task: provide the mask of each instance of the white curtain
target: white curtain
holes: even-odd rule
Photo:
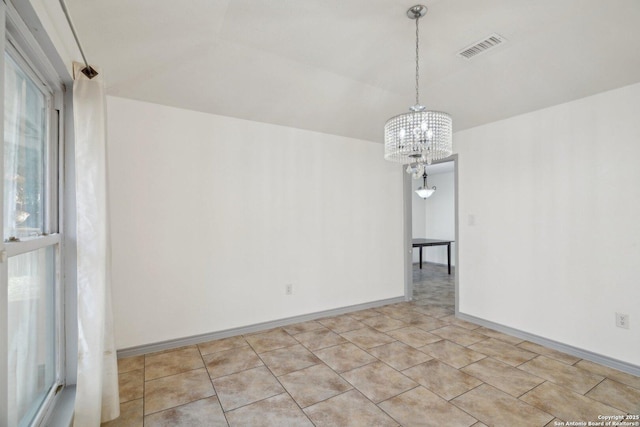
[[[104,84],[100,70],[98,75],[91,80],[81,72],[83,64],[74,63],[73,109],[74,113],[77,226],[78,355],[78,367],[74,427],[91,427],[119,416],[119,400],[116,355],[113,336],[110,285],[110,258],[109,221],[107,197],[106,112],[106,104]]]

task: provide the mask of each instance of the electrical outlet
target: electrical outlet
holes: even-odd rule
[[[285,287],[285,295],[292,295],[293,293],[293,285],[291,284],[286,284]]]
[[[622,328],[629,329],[629,316],[628,314],[616,313],[616,326]]]

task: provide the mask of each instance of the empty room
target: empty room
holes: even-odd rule
[[[425,0],[420,3],[391,0],[188,0],[6,0],[0,4],[3,44],[2,240],[0,258],[0,426],[108,427],[127,426],[640,426],[640,0]]]

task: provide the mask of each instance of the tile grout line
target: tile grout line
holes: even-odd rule
[[[417,384],[416,386],[408,390],[403,391],[382,401],[378,403],[373,401],[367,396],[359,390],[350,382],[346,378],[342,377],[342,374],[338,373],[344,380],[348,382],[366,398],[377,407],[385,413],[388,413],[382,409],[379,404],[383,402],[394,398],[400,395],[420,387],[424,387],[423,385],[411,378],[406,375],[403,370],[399,370],[390,365],[383,360],[374,355],[369,352],[370,349],[375,348],[381,347],[386,345],[399,342],[408,346],[420,352],[420,350],[391,336],[390,336],[383,332],[380,332],[386,335],[391,338],[395,340],[391,342],[386,344],[382,344],[368,348],[363,348],[359,345],[355,343],[351,343],[360,349],[371,356],[376,360],[384,364],[398,373],[402,375],[406,378]],[[344,372],[343,373],[349,372],[372,364],[377,362],[374,361],[367,364],[352,369]],[[399,422],[389,414],[388,415],[397,422]],[[410,366],[404,370],[412,368]],[[414,365],[415,366],[422,364],[420,363]],[[430,356],[423,352],[427,356],[432,357]],[[438,394],[434,392],[436,395]],[[442,398],[442,396],[438,396]],[[428,389],[427,387],[424,388]]]
[[[449,400],[444,400],[458,409],[471,417],[476,420],[476,424],[478,422],[485,424],[484,421],[480,420],[477,416],[473,415],[467,411],[456,404],[453,400],[466,394],[480,387],[486,383],[482,382],[482,383],[475,387]],[[444,399],[443,397],[438,395],[440,397]]]
[[[386,414],[392,419],[396,422],[402,427],[402,425],[400,421],[395,418],[381,407],[380,408],[380,404],[381,404],[399,396],[405,393],[416,389],[423,386],[419,383],[417,386],[403,392],[395,396],[389,398],[382,401],[377,404],[374,403],[375,406],[379,408],[382,412]]]
[[[345,381],[353,387],[352,390],[355,390],[372,404],[395,421],[401,426],[401,423],[385,411],[378,404],[396,397],[404,393],[414,389],[421,386],[415,380],[416,386],[388,398],[378,403],[377,403],[372,400],[355,386],[355,385],[342,376],[342,374],[335,371],[334,372],[338,375]],[[343,372],[344,373],[352,371],[379,362],[383,363],[395,370],[396,369],[390,366],[380,359],[368,352],[368,349],[364,349],[354,343],[353,344],[357,347],[375,359],[375,360],[369,363],[363,365]],[[380,347],[387,344],[383,344],[379,346],[371,347],[372,348]],[[396,372],[402,374],[402,373],[396,370]],[[397,340],[392,342],[398,342]]]
[[[599,399],[594,397],[586,396],[586,395],[598,386],[608,379],[609,380],[618,384],[623,384],[608,377],[604,377],[604,379],[586,393],[583,396],[589,398],[606,405],[610,406],[630,415],[637,415],[635,414],[631,414],[627,411],[623,409],[616,406],[617,402],[615,404],[605,402]],[[635,387],[628,386],[628,387],[633,388]]]
[[[209,381],[216,397],[216,399],[224,417],[228,427],[230,424],[223,407],[219,397],[218,391],[216,389],[208,369],[206,361],[204,360],[204,356],[201,351],[199,345],[196,344],[196,348],[201,359],[204,367],[207,373],[208,378],[209,376]]]
[[[380,359],[373,355],[366,349],[351,341],[347,340],[347,342],[353,345],[363,351],[370,356],[374,358],[374,361],[365,364],[340,373],[335,370],[315,354],[314,350],[306,349],[309,351],[322,362],[320,363],[325,366],[344,381],[350,385],[351,389],[345,391],[332,396],[314,403],[310,405],[305,408],[300,407],[297,401],[291,397],[294,401],[306,415],[304,409],[329,400],[336,397],[351,391],[354,390],[364,397],[372,404],[379,409],[386,413],[377,403],[373,401],[367,396],[363,393],[352,383],[345,378],[342,374],[370,365],[374,363],[379,362],[383,363],[388,366],[395,371],[399,373],[417,384],[413,389],[420,386],[420,384],[407,377],[401,372],[390,366]],[[335,333],[344,339],[346,339],[341,334],[353,331],[359,329],[354,329],[352,330],[348,330],[341,333],[337,333],[333,330],[331,331]],[[340,345],[344,345],[345,343],[337,344],[333,346],[317,349],[315,351],[323,350],[327,348],[331,348]],[[397,396],[410,390],[406,390],[384,400],[387,400]],[[279,378],[274,375],[274,376],[288,393],[286,389],[279,380]],[[395,340],[390,343],[399,342],[394,337],[388,337]],[[374,348],[382,346],[387,344],[381,344],[373,347],[370,348]],[[303,368],[292,372],[297,372],[307,368]],[[380,332],[386,335],[386,333],[376,330],[376,332]],[[293,338],[295,339],[294,335],[288,334]],[[375,330],[375,329],[367,325],[370,329]],[[260,355],[256,352],[261,359]],[[392,416],[391,418],[395,420]]]
[[[527,394],[547,383],[547,382],[558,386],[558,385],[551,381],[545,379],[544,381],[523,394],[517,398],[517,400],[537,409],[537,410],[541,411],[550,415],[556,419],[562,419],[559,415],[548,412],[547,411],[547,410],[539,407],[533,404],[526,402],[520,398]],[[570,390],[569,389],[562,387],[566,390]]]
[[[284,385],[271,369],[261,356],[249,342],[247,341],[249,345],[263,364],[280,385],[284,391],[284,392],[277,395],[287,394],[289,397],[296,405],[308,420],[315,426],[315,425],[304,410],[300,405],[293,397]],[[317,356],[309,349],[297,340],[296,340],[294,335],[291,334],[284,329],[280,328],[290,337],[294,339],[298,344],[293,345],[300,345],[304,348],[311,353],[317,358]],[[291,373],[300,371],[318,365],[317,363],[313,365],[290,372]],[[291,347],[292,346],[285,346],[280,348],[271,350],[269,351],[274,351],[279,349]],[[274,397],[275,396],[271,396],[264,399],[260,400],[261,401]],[[258,402],[253,402],[246,405],[245,406]],[[322,360],[318,358],[321,362],[322,364]],[[288,375],[289,373],[281,375]]]
[[[527,341],[522,341],[516,344],[489,335],[485,335],[481,332],[476,330],[469,330],[453,323],[455,316],[451,319],[447,320],[441,320],[445,317],[449,317],[451,315],[444,315],[439,318],[424,311],[417,311],[421,308],[427,307],[440,307],[440,305],[431,303],[417,304],[414,302],[390,304],[386,311],[359,319],[346,314],[331,317],[326,319],[343,317],[352,319],[364,325],[362,328],[350,329],[345,331],[337,332],[329,327],[319,322],[320,319],[312,320],[344,340],[347,338],[342,335],[366,327],[375,332],[384,335],[393,341],[366,348],[347,339],[344,343],[338,343],[312,350],[296,338],[296,336],[306,332],[311,332],[314,330],[306,331],[302,331],[295,334],[286,331],[283,327],[273,328],[283,330],[290,337],[294,339],[294,344],[272,349],[267,352],[263,352],[263,354],[297,345],[299,345],[319,360],[319,362],[303,368],[297,369],[281,376],[300,371],[314,366],[323,365],[352,387],[335,395],[319,401],[307,406],[306,408],[325,402],[335,397],[341,396],[354,390],[361,395],[365,397],[367,401],[375,406],[380,411],[395,421],[399,422],[378,405],[418,388],[423,387],[464,413],[468,415],[479,422],[484,422],[457,405],[454,400],[484,385],[491,387],[514,398],[519,402],[535,409],[555,418],[559,417],[544,410],[536,406],[521,399],[525,396],[547,383],[556,387],[571,391],[588,399],[586,395],[602,384],[608,379],[616,383],[624,384],[632,389],[637,390],[637,388],[626,383],[617,381],[611,378],[607,375],[603,375],[577,365],[583,359],[579,359],[571,364],[547,355],[521,347],[520,345]],[[430,360],[435,360],[457,371],[465,374],[477,379],[481,383],[472,388],[449,399],[444,398],[434,391],[409,377],[403,372],[428,361],[423,362],[407,367],[403,370],[397,369],[385,361],[372,354],[371,350],[394,343],[401,343],[431,358]],[[396,394],[378,403],[375,403],[344,377],[343,374],[368,366],[377,362],[381,362],[391,370],[418,384],[413,387]],[[414,315],[413,313],[434,320],[444,322],[444,325],[440,327],[450,326],[454,326],[469,332],[475,332],[486,337],[479,341],[465,346],[455,341],[449,340],[443,337],[438,341],[417,348],[410,345],[403,341],[389,335],[390,332],[409,327],[414,327],[428,333],[439,328],[429,330],[414,324],[407,323],[403,319]],[[499,387],[494,386],[476,377],[475,375],[462,371],[462,369],[488,359],[493,360],[530,375],[541,380],[541,383],[524,392],[518,396],[514,396]],[[522,369],[523,365],[542,357],[548,358],[557,363],[560,363],[566,366],[572,366],[579,369],[579,371],[603,378],[600,381],[584,393],[579,393],[562,385]],[[374,359],[372,361],[363,365],[354,367],[341,373],[337,372],[323,360],[318,357],[317,352],[337,347],[348,343]],[[464,349],[476,352],[484,357],[478,360],[470,362],[458,368],[422,350],[425,347],[431,344],[435,344],[440,342],[450,342],[453,344],[458,345]],[[488,341],[494,339],[501,344],[507,345],[516,349],[533,353],[534,357],[521,363],[514,365],[498,360],[493,356],[470,348],[471,346]],[[284,391],[268,397],[252,402],[229,411],[224,411],[218,397],[218,402],[228,424],[227,413],[286,393],[289,397],[304,414],[311,424],[316,425],[309,417],[305,411],[292,396],[272,370],[265,362],[265,360],[247,340],[245,335],[240,335],[252,351],[256,354],[263,365],[267,370],[276,380],[280,385]],[[385,331],[379,330],[363,322],[374,317],[385,317],[406,323],[407,325]],[[142,395],[142,424],[144,427],[146,415],[145,413],[146,401],[145,397],[146,387],[147,353],[144,357]],[[207,373],[215,395],[218,396],[210,374],[199,345],[195,345],[199,353],[200,358]],[[202,398],[156,412],[156,413],[184,406],[194,402],[206,399]],[[599,402],[606,405],[617,406],[592,398],[594,402]],[[169,377],[177,374],[173,374],[152,379],[148,381]],[[179,372],[178,374],[196,370],[202,368],[197,368]],[[244,369],[238,372],[245,372],[258,367]],[[250,335],[255,335],[268,331],[261,331]],[[406,312],[406,316],[403,312],[403,307],[407,307]],[[234,373],[218,377],[220,378],[231,375]],[[334,325],[338,330],[340,325]],[[228,350],[237,350],[236,347]],[[394,311],[395,307],[399,310]],[[207,353],[214,354],[217,352]],[[171,351],[180,349],[172,349]],[[348,314],[355,314],[356,312]]]

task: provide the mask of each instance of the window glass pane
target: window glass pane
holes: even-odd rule
[[[5,53],[4,134],[4,240],[13,237],[24,237],[38,235],[44,231],[45,181],[45,168],[46,114],[47,100],[36,84],[7,53]]]
[[[55,319],[54,315],[55,299],[54,247],[51,246],[9,258],[8,265],[8,316],[9,338],[9,425],[28,425],[43,402],[47,394],[55,382]]]

